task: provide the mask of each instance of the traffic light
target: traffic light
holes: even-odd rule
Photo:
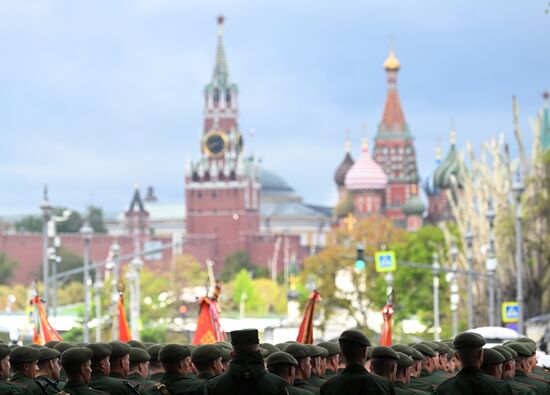
[[[354,266],[356,270],[361,271],[365,269],[366,265],[366,263],[364,259],[364,249],[363,245],[359,244],[356,248],[356,258]]]

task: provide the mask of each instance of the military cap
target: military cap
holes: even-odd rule
[[[412,353],[411,358],[416,361],[420,361],[424,359],[425,358],[424,354],[423,354],[418,350],[414,348],[411,349],[413,350]]]
[[[442,342],[437,342],[437,343],[439,346],[438,352],[441,354],[447,354],[449,352],[450,348],[448,345]]]
[[[310,356],[310,352],[308,347],[306,345],[297,343],[293,343],[291,344],[287,344],[283,351],[293,356],[296,360],[300,360],[308,356]]]
[[[497,346],[502,348],[507,351],[509,352],[513,359],[518,358],[518,353],[513,349],[507,346],[503,345],[501,346]]]
[[[112,352],[112,348],[110,344],[109,343],[97,342],[99,343],[94,343],[90,344],[86,347],[90,349],[92,352],[91,360],[95,361],[99,361],[111,356]]]
[[[372,358],[372,353],[373,347],[368,347],[367,350],[366,355],[366,359],[369,360]]]
[[[261,343],[260,345],[262,349],[266,350],[267,351],[267,355],[269,355],[275,352],[280,351],[277,347],[270,343]]]
[[[220,348],[222,352],[222,362],[223,362],[231,360],[232,356],[232,351],[226,348],[222,347],[220,347]]]
[[[61,358],[61,363],[66,366],[75,365],[81,365],[88,361],[92,359],[93,352],[90,348],[86,347],[74,347],[67,350],[62,353]]]
[[[146,362],[151,360],[151,356],[148,354],[146,350],[136,347],[132,347],[130,350],[129,354],[129,358],[130,362],[140,363],[142,362]]]
[[[450,359],[454,357],[456,353],[456,350],[452,349],[454,348],[449,347],[449,351],[447,353],[447,358]]]
[[[454,348],[457,350],[468,348],[482,348],[486,343],[485,338],[479,334],[474,332],[463,332],[456,336],[453,342]]]
[[[153,361],[157,361],[158,359],[159,352],[162,347],[162,345],[160,344],[154,344],[147,347],[146,351],[147,351],[151,358],[150,360]]]
[[[323,348],[328,351],[327,352],[327,356],[330,356],[335,355],[340,353],[340,346],[338,343],[334,342],[323,342],[318,344],[318,346]]]
[[[62,355],[63,353],[63,352],[69,349],[76,347],[75,345],[67,342],[58,342],[54,347],[54,349],[58,350]]]
[[[44,346],[37,344],[31,344],[28,346],[39,350],[44,347]]]
[[[215,344],[223,348],[227,349],[231,351],[233,351],[233,347],[230,342],[224,341],[219,341],[215,343]]]
[[[492,349],[500,353],[505,359],[505,361],[508,361],[512,359],[512,355],[507,349],[502,346],[496,346],[492,348]],[[485,352],[486,350],[484,348],[484,359],[485,357]]]
[[[304,345],[309,349],[310,357],[312,358],[321,357],[325,357],[329,354],[327,352],[324,348],[311,344],[306,344],[308,345]]]
[[[130,347],[135,348],[139,348],[143,350],[146,350],[146,346],[141,342],[137,340],[130,340],[126,342]]]
[[[515,342],[524,343],[530,344],[536,346],[536,342],[530,338],[528,337],[521,337],[517,339],[515,339]]]
[[[400,352],[397,352],[398,356],[397,366],[400,368],[406,368],[412,366],[414,363],[414,359],[404,353]]]
[[[0,359],[4,359],[6,357],[10,354],[10,348],[5,344],[0,344]]]
[[[7,347],[9,347],[10,351],[18,347],[21,347],[17,344],[11,344]]]
[[[505,357],[499,352],[496,350],[489,348],[487,348],[483,350],[483,366],[488,366],[497,364],[501,364],[506,361]]]
[[[190,352],[189,348],[183,345],[177,344],[165,344],[160,350],[158,359],[162,362],[169,362],[176,363],[190,356]]]
[[[39,350],[31,347],[25,346],[22,346],[12,349],[9,355],[9,359],[14,361],[21,362],[29,362],[38,361],[40,354]]]
[[[278,351],[273,353],[268,357],[266,362],[267,366],[282,365],[289,365],[296,366],[299,364],[298,363],[295,357],[294,357],[290,354],[286,352],[280,351]]]
[[[53,340],[46,342],[44,345],[44,346],[49,348],[53,348],[59,343],[61,342],[57,340]]]
[[[189,350],[191,354],[192,354],[192,353],[198,346],[190,344],[183,344],[187,347],[188,347]]]
[[[113,341],[108,344],[110,344],[112,349],[111,358],[121,358],[130,353],[131,348],[128,344],[118,341]]]
[[[79,342],[75,344],[78,347],[84,347],[88,345],[90,343],[81,342]]]
[[[52,349],[46,347],[42,347],[39,351],[39,355],[38,362],[50,360],[55,358],[59,358],[61,354],[58,350]]]
[[[385,346],[376,346],[372,348],[371,357],[374,359],[391,359],[398,360],[399,356],[396,351],[395,351],[389,347]]]
[[[350,329],[352,330],[347,330],[343,332],[342,333],[339,338],[339,342],[344,341],[346,341],[356,343],[367,347],[371,346],[371,343],[364,333],[358,330]]]
[[[285,349],[284,348],[289,344],[287,343],[278,343],[274,345],[281,351]]]
[[[523,344],[512,342],[505,345],[508,347],[514,350],[518,355],[518,357],[528,357],[532,356],[532,352]]]
[[[155,344],[154,342],[143,342],[143,346],[144,345],[146,349],[151,346]]]
[[[252,345],[259,344],[258,329],[245,329],[243,330],[238,330],[230,332],[231,339],[231,343],[233,346],[248,345]]]
[[[212,361],[222,357],[222,349],[220,346],[213,344],[204,344],[206,345],[201,345],[195,348],[191,354],[191,359],[193,363],[196,363]]]
[[[430,357],[434,357],[436,356],[436,352],[431,348],[427,345],[422,343],[416,343],[418,344],[414,344],[412,347],[421,353],[425,356]]]
[[[420,344],[422,344],[426,345],[432,349],[437,352],[439,352],[440,345],[436,342],[428,341],[421,341]]]
[[[537,347],[536,344],[534,344],[527,342],[520,342],[522,343],[518,343],[523,345],[531,351],[532,355],[536,354]]]
[[[403,353],[408,356],[411,357],[412,357],[413,353],[413,348],[404,344],[400,344],[398,343],[390,346],[394,351]]]

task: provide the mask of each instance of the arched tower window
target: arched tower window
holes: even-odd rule
[[[232,98],[231,91],[232,90],[228,89],[226,91],[226,95],[225,102],[226,100],[226,104],[229,108],[231,105],[231,100]]]
[[[218,106],[220,98],[220,93],[218,88],[215,88],[213,92],[213,96],[214,106]]]

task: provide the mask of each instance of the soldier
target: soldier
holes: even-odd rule
[[[486,343],[485,339],[479,334],[472,332],[463,332],[456,337],[453,343],[454,347],[457,351],[458,358],[461,362],[462,368],[455,376],[447,380],[437,387],[436,392],[438,394],[512,394],[510,386],[505,382],[496,379],[483,373],[481,369],[483,358],[483,347]]]
[[[165,372],[161,362],[158,359],[159,352],[163,345],[158,344],[154,344],[149,346],[146,350],[150,357],[149,365],[150,373],[148,379],[155,382],[159,383],[161,379]]]
[[[394,383],[395,390],[397,395],[407,395],[423,393],[423,392],[409,388],[407,387],[410,381],[411,368],[414,364],[414,360],[409,356],[401,352],[397,352],[399,358],[397,362],[397,368]]]
[[[264,359],[265,359],[270,355],[275,352],[281,351],[278,348],[272,344],[268,343],[261,343],[260,346],[262,350],[265,350],[265,354]]]
[[[429,374],[421,373],[421,376],[425,382],[426,381],[436,387],[443,382],[452,376],[445,371],[447,362],[447,354],[448,348],[445,344],[436,342],[424,341],[419,344],[429,347],[434,351],[435,355],[432,359],[433,364],[433,368]]]
[[[493,349],[484,349],[483,354],[483,360],[481,368],[483,372],[500,380],[503,379],[503,364],[505,361],[505,357],[497,351]]]
[[[223,373],[222,356],[222,347],[212,344],[200,345],[192,352],[191,357],[192,362],[197,369],[198,373],[197,378],[202,379],[209,379],[222,373]]]
[[[110,369],[109,376],[115,378],[123,380],[127,379],[129,372],[130,362],[129,355],[131,348],[128,344],[117,341],[113,341],[109,343],[111,347],[112,352],[109,358],[110,365]]]
[[[163,366],[165,372],[159,384],[155,386],[148,393],[152,394],[193,395],[204,394],[205,388],[204,380],[200,380],[195,377],[190,376],[191,368],[191,354],[190,350],[187,346],[178,344],[166,344],[161,349],[159,353],[159,359]]]
[[[373,347],[370,353],[371,357],[371,368],[373,373],[391,382],[395,381],[395,377],[397,368],[397,362],[399,358],[397,352],[388,347],[384,346],[377,346]]]
[[[286,388],[287,384],[281,378],[266,371],[264,366],[264,362],[260,352],[258,333],[256,329],[245,329],[231,332],[231,341],[233,348],[233,357],[227,371],[211,379],[207,383],[207,393],[211,395],[230,395],[234,394],[243,395],[263,394],[264,395],[279,395],[288,394]]]
[[[52,340],[47,342],[44,345],[44,347],[51,348],[55,348],[55,344],[56,345],[62,341],[54,340]]]
[[[420,371],[416,370],[415,375],[411,377],[409,385],[410,388],[430,393],[435,390],[435,386],[430,377],[435,367],[434,361],[436,354],[434,350],[425,344],[415,344],[411,347],[422,355],[422,359],[420,363]]]
[[[376,394],[395,394],[394,385],[381,378],[367,372],[364,366],[366,359],[367,349],[371,344],[367,337],[361,332],[357,330],[346,330],[340,335],[339,340],[340,347],[346,366],[341,373],[327,380],[321,387],[320,391],[321,395],[343,395]]]
[[[550,385],[546,382],[540,379],[528,375],[532,369],[530,359],[532,355],[531,351],[523,344],[512,342],[505,345],[515,351],[517,355],[515,359],[515,365],[516,367],[514,380],[528,385],[534,387],[537,394],[544,395],[550,394]]]
[[[297,343],[290,343],[283,350],[291,355],[297,360],[298,364],[295,369],[296,375],[293,385],[295,387],[302,388],[315,394],[319,394],[319,387],[313,386],[309,381],[312,369],[311,364],[310,349],[306,345]]]
[[[0,344],[0,394],[4,395],[11,395],[17,393],[12,388],[11,384],[7,381],[9,377],[10,373],[10,369],[9,356],[10,350],[8,346],[4,344]]]
[[[143,350],[146,350],[147,348],[144,343],[141,342],[137,340],[130,340],[126,342],[131,348],[139,348]]]
[[[535,395],[536,393],[533,387],[527,385],[514,380],[515,372],[515,361],[512,353],[506,347],[502,346],[496,346],[491,349],[500,354],[503,358],[501,379],[506,381],[510,386],[514,394],[529,395]],[[487,349],[484,352],[484,363],[485,365],[486,355]]]
[[[296,368],[298,364],[297,360],[291,355],[283,351],[279,351],[272,354],[266,360],[268,371],[282,378],[288,385],[286,386],[289,395],[312,395],[312,392],[293,386],[295,378]]]
[[[93,352],[89,348],[83,347],[75,347],[64,352],[61,356],[61,362],[63,365],[67,377],[67,381],[62,391],[57,394],[60,395],[97,395],[106,394],[106,392],[102,392],[91,388],[88,385],[90,381],[92,371],[90,362]]]
[[[308,380],[311,385],[318,388],[326,381],[321,377],[324,377],[323,363],[322,360],[327,357],[327,352],[324,348],[311,344],[305,346],[307,346],[310,352],[311,364],[311,374],[309,380]]]
[[[35,348],[24,346],[19,346],[11,350],[9,356],[11,368],[14,373],[11,379],[11,383],[16,384],[12,387],[19,393],[32,393],[32,391],[36,386],[34,380],[38,369],[37,365],[40,354],[39,350]]]
[[[43,347],[39,350],[38,369],[37,376],[35,379],[35,388],[32,389],[33,394],[40,395],[44,394],[41,385],[43,386],[48,394],[54,394],[60,391],[64,384],[59,382],[60,379],[61,367],[59,363],[60,352],[57,350]]]
[[[228,367],[232,357],[233,348],[230,342],[220,341],[215,344],[222,348],[222,363],[224,370],[224,372],[228,370]]]
[[[149,374],[149,362],[151,358],[147,351],[141,348],[135,348],[131,347],[129,355],[129,373],[127,378],[134,386],[137,385],[137,389],[142,392],[151,388],[157,384],[155,381],[146,380]]]
[[[111,371],[110,358],[113,351],[111,344],[107,343],[94,343],[87,346],[93,353],[91,359],[91,366],[92,370],[90,382],[90,387],[108,393],[122,395],[130,394],[134,395],[133,391],[120,379],[109,376]]]
[[[318,344],[318,346],[323,348],[327,350],[327,354],[325,366],[325,378],[329,378],[333,376],[338,372],[339,362],[340,347],[338,343],[334,342],[323,342]]]

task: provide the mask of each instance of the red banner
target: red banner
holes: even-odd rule
[[[219,313],[216,302],[208,297],[204,297],[199,300],[199,313],[197,321],[197,325],[192,344],[196,345],[205,344],[211,344],[225,339],[224,333],[219,322]],[[216,300],[219,293],[219,286],[217,286],[217,292],[215,294]]]
[[[387,304],[382,310],[383,318],[383,323],[380,340],[380,345],[388,346],[388,347],[392,345],[392,316],[394,311],[391,304]]]
[[[120,291],[117,306],[118,331],[118,340],[122,342],[126,342],[132,340],[131,335],[125,313],[123,295]]]
[[[54,340],[62,341],[62,338],[49,322],[43,301],[37,296],[30,300],[30,304],[34,309],[34,332],[32,342],[35,344],[43,345],[47,342]]]
[[[313,342],[313,325],[315,310],[315,306],[316,302],[320,300],[320,295],[318,291],[314,290],[310,295],[304,312],[304,316],[302,322],[300,326],[299,331],[297,338],[297,343],[312,344]]]

